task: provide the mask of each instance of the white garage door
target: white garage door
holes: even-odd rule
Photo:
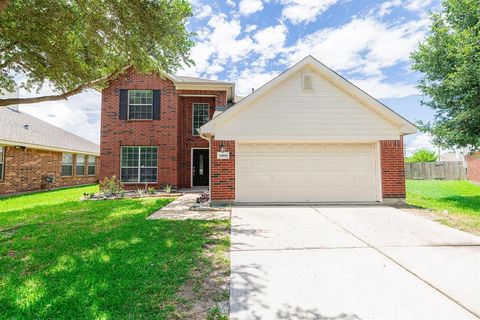
[[[373,144],[237,144],[237,151],[236,174],[237,202],[343,202],[376,201],[377,197],[375,149]]]

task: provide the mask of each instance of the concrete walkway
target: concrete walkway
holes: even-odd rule
[[[232,210],[230,319],[478,319],[480,314],[480,238],[393,208],[392,207],[237,207]]]
[[[217,210],[211,210],[194,211],[189,209],[195,204],[197,199],[202,193],[194,192],[192,193],[187,193],[183,195],[177,199],[166,206],[157,211],[148,217],[148,219],[153,220],[163,219],[174,220],[185,220],[189,219],[198,220],[224,220],[230,218],[230,211],[228,210],[221,211]]]
[[[184,214],[196,203],[196,199],[200,196],[196,193],[186,193],[169,204],[151,215],[148,219],[153,219],[151,220],[159,219],[163,219],[169,216],[176,216]]]

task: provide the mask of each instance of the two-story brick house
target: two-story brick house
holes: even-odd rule
[[[156,75],[142,75],[131,70],[111,83],[102,93],[101,177],[119,175],[127,187],[137,187],[147,182],[157,188],[167,183],[177,187],[210,186],[211,200],[217,202],[254,203],[331,202],[380,202],[405,197],[404,154],[403,136],[417,132],[414,125],[312,57],[308,56],[237,103],[232,105],[235,89],[234,84],[194,78],[173,76],[162,78]]]
[[[188,188],[194,186],[209,186],[209,142],[199,136],[198,129],[212,118],[216,110],[224,110],[233,100],[236,86],[232,83],[169,75],[161,76],[155,74],[143,75],[130,68],[126,73],[110,83],[109,87],[102,91],[101,140],[101,156],[100,179],[114,175],[120,178],[127,188],[135,188],[142,187],[146,184],[158,188],[168,184],[178,188]]]

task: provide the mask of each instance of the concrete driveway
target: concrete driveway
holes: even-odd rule
[[[237,207],[232,210],[230,319],[469,319],[480,319],[480,238],[390,207],[369,206],[361,207]]]

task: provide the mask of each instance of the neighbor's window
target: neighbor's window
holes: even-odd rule
[[[76,155],[76,175],[79,176],[84,176],[85,174],[85,155]]]
[[[128,120],[153,120],[153,90],[128,90]]]
[[[65,177],[69,177],[73,175],[73,155],[68,153],[64,153],[63,155],[62,153],[62,163],[61,176]]]
[[[302,76],[302,90],[305,92],[312,92],[314,88],[314,78],[312,73],[303,73]]]
[[[0,146],[0,180],[1,182],[4,178],[4,160],[5,148],[2,146]]]
[[[88,175],[90,176],[94,176],[96,173],[96,157],[94,156],[88,156]]]
[[[124,182],[137,183],[142,182],[157,182],[157,147],[137,147],[130,146],[126,147],[122,147],[121,158],[121,181]]]
[[[207,103],[195,103],[197,104],[193,104],[193,135],[197,136],[198,135],[199,135],[198,129],[203,125],[209,121],[209,104]]]

